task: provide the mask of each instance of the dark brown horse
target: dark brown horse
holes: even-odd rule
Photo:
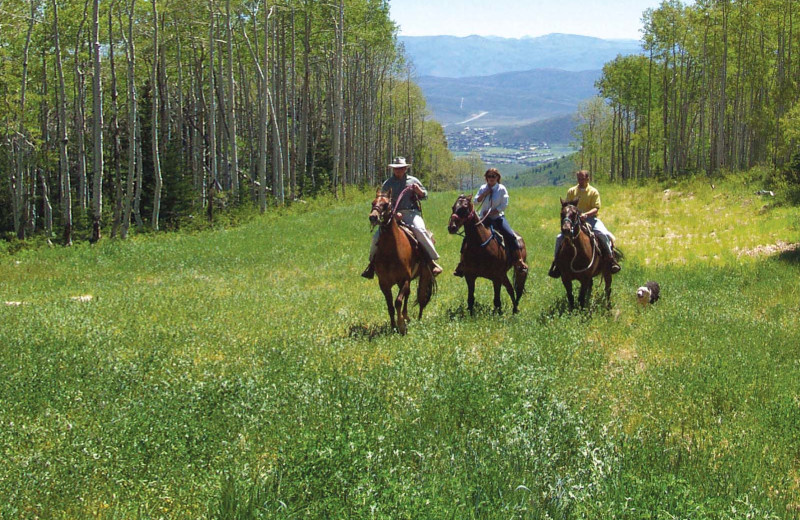
[[[570,308],[574,308],[575,303],[572,288],[572,282],[577,279],[580,283],[579,304],[583,308],[591,296],[594,277],[602,274],[605,284],[605,291],[606,303],[610,306],[612,275],[608,259],[603,255],[596,238],[590,235],[586,223],[581,220],[581,213],[576,207],[578,200],[565,201],[561,199],[561,232],[563,240],[556,256],[556,262],[561,274],[561,279],[566,291]]]
[[[472,314],[474,305],[475,278],[482,277],[491,280],[494,286],[494,305],[496,312],[501,310],[500,287],[505,287],[511,299],[514,313],[518,313],[518,303],[523,293],[528,271],[516,264],[518,258],[508,258],[505,250],[498,240],[493,237],[492,231],[480,221],[474,209],[472,196],[460,195],[453,206],[448,228],[450,234],[455,234],[463,225],[465,238],[462,248],[462,260],[461,264],[468,290],[468,309]],[[520,240],[519,254],[524,262],[528,258],[524,241]],[[514,266],[514,285],[508,278],[507,271]]]
[[[420,306],[418,319],[421,319],[424,309],[430,300],[435,290],[435,280],[424,254],[416,240],[412,240],[398,223],[399,218],[391,205],[391,193],[384,193],[378,190],[369,215],[370,224],[380,226],[380,234],[377,244],[377,251],[373,260],[379,286],[385,297],[392,328],[396,328],[402,334],[406,334],[408,317],[407,308],[411,282],[414,278],[419,278],[416,303]],[[393,299],[392,287],[399,287],[397,297]]]

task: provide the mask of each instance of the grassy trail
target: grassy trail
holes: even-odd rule
[[[476,317],[466,315],[466,285],[449,274],[457,262],[461,237],[446,235],[446,225],[456,193],[434,193],[424,207],[426,223],[434,231],[445,272],[421,322],[412,321],[406,338],[391,333],[378,283],[360,278],[369,245],[368,195],[353,194],[343,203],[318,202],[262,217],[233,230],[162,235],[0,256],[0,302],[24,302],[18,306],[0,305],[0,449],[6,464],[0,466],[0,518],[293,518],[792,518],[800,518],[800,250],[758,255],[760,246],[800,242],[797,209],[754,195],[751,188],[730,181],[715,188],[695,182],[670,188],[602,186],[603,218],[627,256],[614,281],[613,308],[607,311],[596,300],[591,313],[567,313],[562,285],[546,276],[557,231],[560,188],[513,189],[508,217],[528,245],[531,273],[519,315],[492,315],[490,283],[478,281]],[[662,285],[662,300],[647,310],[635,306],[634,289],[652,278]],[[71,298],[91,294],[90,302]]]

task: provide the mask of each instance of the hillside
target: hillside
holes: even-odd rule
[[[490,284],[478,281],[476,316],[467,315],[465,282],[445,272],[421,322],[413,320],[405,337],[392,333],[377,282],[362,279],[371,232],[367,219],[371,195],[350,190],[342,201],[325,198],[265,214],[238,228],[204,232],[140,235],[129,240],[0,254],[0,445],[5,463],[0,466],[0,518],[625,518],[797,518],[800,511],[798,382],[800,378],[799,251],[791,246],[800,240],[796,206],[753,194],[760,186],[719,179],[715,188],[700,180],[663,186],[626,187],[602,185],[604,219],[626,254],[622,272],[614,278],[611,310],[596,298],[590,312],[568,312],[562,284],[545,276],[558,226],[558,200],[566,186],[512,189],[508,217],[527,242],[531,272],[519,314],[492,314]],[[457,193],[432,193],[423,210],[447,272],[458,262],[461,238],[444,230]],[[634,303],[634,289],[649,279],[661,283],[662,301],[646,310]]]
[[[455,78],[498,74],[505,72],[538,69],[560,69],[569,71],[598,70],[607,62],[613,59],[619,54],[624,55],[642,53],[641,44],[635,40],[607,40],[584,36],[565,34],[550,34],[545,36],[516,39],[510,38],[471,36],[466,37],[444,36],[401,36],[399,39],[412,61],[417,75]]]
[[[535,141],[559,143],[570,143],[576,139],[573,134],[577,125],[577,119],[575,114],[569,114],[533,122],[525,125],[513,126],[503,126],[497,128],[497,138],[509,144],[522,144],[528,142]]]
[[[542,69],[517,72],[510,72],[493,75],[458,78],[420,77],[418,82],[436,119],[444,125],[456,124],[476,126],[497,126],[522,125],[545,119],[574,113],[580,102],[597,94],[594,83],[600,76],[600,70],[594,70],[575,72],[551,69]]]

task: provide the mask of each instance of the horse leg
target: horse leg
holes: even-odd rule
[[[394,310],[397,315],[397,327],[398,331],[401,335],[405,335],[407,330],[406,318],[403,313],[403,306],[408,289],[409,282],[407,280],[397,284],[399,288],[398,294],[394,302]]]
[[[474,308],[475,298],[474,296],[476,276],[467,275],[465,278],[468,288],[468,309],[471,315],[475,314],[474,313]]]
[[[610,298],[611,296],[611,292],[612,274],[610,269],[606,269],[603,273],[604,280],[605,286],[605,295],[607,308],[611,309],[611,302]]]
[[[410,295],[411,282],[409,279],[404,286],[403,310],[403,316],[405,321],[408,322],[409,320],[407,308],[408,302]]]
[[[492,280],[494,292],[494,297],[493,301],[494,307],[494,311],[499,314],[502,313],[500,293],[501,285],[505,285],[505,283],[498,280]],[[513,294],[512,296],[512,304],[513,302]]]
[[[586,282],[581,282],[581,287],[579,295],[579,304],[581,308],[585,308],[588,300],[590,300],[593,283],[593,279],[589,278]]]
[[[390,319],[392,329],[396,329],[397,327],[395,319],[395,310],[393,304],[392,289],[392,285],[385,285],[381,283],[380,288],[385,298]]]
[[[507,275],[504,275],[502,282],[503,285],[506,289],[510,297],[512,304],[512,313],[519,313],[518,306],[518,299],[515,294],[513,285],[511,283]]]
[[[575,304],[573,293],[572,281],[563,277],[561,278],[563,286],[565,287],[570,310],[574,310]]]

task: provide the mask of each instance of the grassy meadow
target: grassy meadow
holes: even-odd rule
[[[558,200],[566,188],[514,188],[508,218],[528,243],[531,272],[519,315],[512,315],[504,293],[504,315],[492,314],[490,282],[478,281],[476,316],[466,314],[466,284],[449,274],[457,263],[461,238],[445,232],[455,193],[434,193],[424,205],[425,220],[434,233],[445,271],[422,321],[411,320],[407,337],[392,333],[377,282],[361,279],[371,234],[367,218],[371,193],[350,192],[344,201],[320,200],[269,213],[234,229],[139,236],[129,239],[0,255],[0,518],[528,518],[711,519],[800,518],[800,251],[779,247],[800,242],[797,206],[753,194],[757,188],[740,181],[692,182],[667,186],[603,186],[602,217],[626,255],[621,273],[614,278],[611,310],[603,308],[599,280],[590,311],[568,312],[562,283],[546,276],[558,227]],[[634,290],[649,279],[660,282],[662,301],[644,310],[635,303]]]

